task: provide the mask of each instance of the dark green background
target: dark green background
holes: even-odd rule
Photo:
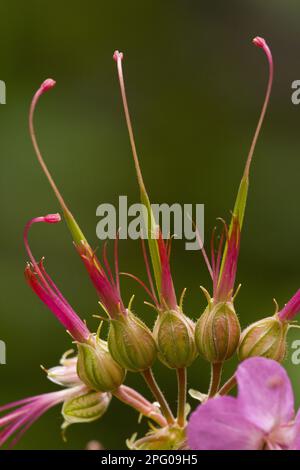
[[[63,352],[70,347],[70,340],[53,316],[41,304],[24,282],[23,271],[27,259],[22,240],[23,226],[30,217],[58,211],[58,205],[35,159],[27,129],[27,114],[31,96],[42,81],[49,76],[57,79],[57,87],[41,99],[36,118],[38,137],[43,153],[65,197],[93,246],[97,246],[95,209],[102,202],[117,203],[119,194],[128,195],[131,202],[137,202],[138,192],[112,54],[116,47],[125,52],[125,69],[128,96],[146,183],[153,202],[206,203],[206,241],[218,215],[228,219],[262,102],[267,79],[267,63],[263,53],[250,43],[255,35],[265,36],[272,48],[275,61],[275,80],[271,103],[255,155],[238,276],[243,286],[236,303],[242,326],[273,313],[272,297],[283,305],[299,286],[299,236],[300,108],[291,103],[291,81],[300,78],[299,48],[300,44],[299,1],[221,1],[217,2],[156,0],[150,1],[57,1],[43,2],[30,0],[26,2],[4,1],[1,5],[0,50],[0,77],[7,84],[7,105],[0,106],[1,204],[1,255],[0,338],[7,343],[7,365],[0,366],[1,403],[56,389],[47,381],[38,365],[54,366]],[[64,224],[58,226],[36,226],[29,237],[36,257],[46,256],[47,267],[74,308],[96,329],[96,320],[90,316],[98,311],[96,295],[75,252]],[[80,425],[70,428],[67,445],[62,442],[59,429],[61,421],[58,408],[49,412],[25,436],[18,448],[50,449],[84,448],[88,440],[98,438],[109,449],[125,448],[124,440],[138,429],[136,413],[114,401],[104,419],[91,425]],[[196,319],[206,305],[199,289],[200,283],[210,288],[210,282],[199,252],[187,252],[178,240],[173,247],[172,264],[177,291],[187,286],[186,311]],[[144,276],[139,243],[122,241],[120,245],[121,268]],[[136,310],[151,325],[154,320],[154,313],[143,305],[143,294],[133,282],[124,279],[123,291],[126,302],[133,292],[137,293]],[[199,359],[190,370],[189,385],[205,391],[209,381],[208,365]],[[163,388],[174,406],[176,401],[175,375],[157,364],[155,368]],[[292,365],[289,356],[285,362],[294,383],[299,405],[300,391],[300,367]],[[128,381],[147,393],[140,377],[129,374]],[[300,336],[296,329],[289,337],[289,341]],[[227,366],[226,375],[233,371],[234,361]]]

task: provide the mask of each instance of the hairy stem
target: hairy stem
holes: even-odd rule
[[[211,398],[216,395],[218,391],[221,379],[223,364],[222,362],[218,363],[212,363],[211,366],[211,380],[208,393],[208,397]]]
[[[175,421],[174,417],[166,399],[163,394],[158,385],[154,377],[153,373],[151,369],[148,369],[144,371],[143,370],[142,374],[147,384],[153,395],[157,401],[160,405],[161,410],[166,419],[166,420],[169,425],[174,425]]]
[[[186,403],[187,383],[187,369],[185,368],[180,368],[175,372],[177,372],[178,392],[178,398],[177,419],[178,424],[181,428],[185,426],[185,407]]]

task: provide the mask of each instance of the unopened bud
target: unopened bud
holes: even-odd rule
[[[240,360],[255,356],[260,356],[272,359],[280,362],[284,359],[286,351],[286,337],[288,329],[288,322],[282,322],[275,316],[265,318],[254,323],[248,327],[242,332],[238,351],[238,355]]]
[[[217,302],[216,304],[212,298],[209,304],[197,322],[195,330],[195,341],[200,354],[207,360],[212,363],[222,362],[230,358],[236,351],[239,343],[240,335],[240,324],[232,302]]]
[[[126,373],[122,367],[115,362],[108,350],[107,343],[97,337],[94,338],[93,344],[83,343],[78,343],[78,352],[77,373],[81,380],[85,384],[91,389],[103,392],[114,391],[123,383]]]
[[[110,353],[116,362],[125,369],[135,372],[140,372],[149,369],[152,365],[156,357],[156,345],[151,332],[147,326],[138,318],[128,311],[126,316],[121,316],[117,319],[112,319],[110,322],[110,326],[108,338],[108,345]]]
[[[180,312],[173,310],[170,310],[160,313],[155,324],[153,332],[158,348],[158,357],[165,365],[171,368],[176,369],[190,366],[197,356],[197,352],[194,337],[195,326],[192,320]]]
[[[64,402],[62,409],[62,414],[65,420],[62,426],[63,430],[71,424],[78,423],[88,423],[96,420],[102,417],[107,410],[111,400],[111,396],[109,393],[105,393],[90,391],[86,393],[72,398]]]

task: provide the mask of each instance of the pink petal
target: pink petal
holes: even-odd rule
[[[236,375],[238,386],[238,401],[241,411],[246,418],[268,434],[275,426],[289,423],[294,417],[294,397],[290,381],[286,372],[282,366],[275,361],[268,359],[259,357],[255,357],[246,360],[238,367]]]
[[[187,431],[188,441],[189,447],[193,450],[261,450],[264,444],[264,436],[263,432],[245,418],[242,413],[238,404],[238,400],[233,397],[217,397],[209,400],[204,404],[199,406],[190,418]]]

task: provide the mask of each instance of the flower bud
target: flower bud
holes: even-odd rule
[[[112,319],[110,322],[110,327],[108,337],[108,346],[111,354],[115,361],[125,369],[135,372],[140,372],[149,369],[152,365],[156,357],[156,345],[151,332],[143,322],[129,311],[127,311],[127,316],[121,316],[117,319]]]
[[[80,396],[76,396],[64,402],[62,409],[62,414],[65,420],[61,428],[64,429],[71,424],[76,423],[88,423],[96,420],[102,417],[107,410],[111,400],[111,396],[109,393],[105,393],[90,391]]]
[[[197,353],[194,337],[195,326],[192,320],[180,312],[173,310],[168,310],[159,314],[154,327],[153,333],[158,349],[158,357],[167,367],[176,369],[190,366],[196,357]]]
[[[207,360],[212,363],[222,362],[230,358],[236,351],[239,343],[240,335],[240,325],[232,302],[215,302],[212,298],[209,304],[197,322],[195,329],[195,339],[197,347],[201,355]]]
[[[174,426],[157,429],[148,433],[146,436],[137,440],[135,439],[136,435],[135,435],[130,439],[127,440],[126,444],[130,450],[182,450],[186,448],[186,441],[185,430],[178,426],[174,425]]]
[[[107,343],[97,337],[93,337],[93,344],[83,343],[78,343],[78,352],[77,373],[81,380],[85,384],[90,388],[97,391],[106,392],[116,390],[124,381],[126,373],[122,367],[114,361],[108,350]]]
[[[286,337],[288,329],[288,322],[282,322],[275,316],[265,318],[254,323],[248,327],[242,332],[238,351],[238,355],[240,360],[255,356],[260,356],[272,359],[280,362],[284,359],[286,351]]]

